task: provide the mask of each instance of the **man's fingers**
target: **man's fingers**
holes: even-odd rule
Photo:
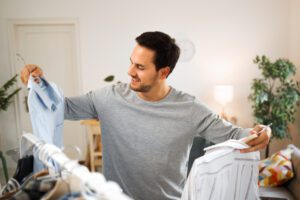
[[[27,85],[29,77],[29,72],[27,68],[25,66],[21,71],[21,80],[24,85]]]
[[[256,146],[261,144],[265,145],[263,147],[267,145],[269,141],[269,139],[265,138],[260,138],[262,139],[257,138],[255,139],[254,139],[248,142],[247,144],[250,146]]]
[[[40,69],[42,68],[40,68],[37,66],[33,68],[32,69],[30,72],[33,77],[38,77],[43,76],[43,71]]]
[[[267,138],[262,135],[261,135],[258,137],[253,139],[246,143],[250,146],[254,146],[263,142],[267,139]]]
[[[37,69],[37,66],[34,66],[29,70],[31,74],[33,72]]]
[[[31,73],[32,77],[37,78],[43,76],[43,73],[39,71],[35,71]]]
[[[264,125],[257,125],[251,130],[253,131],[257,132],[256,133],[260,131],[264,128]]]
[[[39,66],[34,64],[28,64],[26,65],[25,65],[23,69],[21,71],[21,80],[24,85],[27,85],[28,83],[29,78],[30,74],[35,78],[43,76],[43,72]],[[34,81],[38,83],[40,82],[39,78],[38,80],[35,79]]]
[[[250,146],[254,146],[254,145],[258,144],[264,140],[262,137],[262,135],[259,135],[259,136],[247,142],[248,145]]]
[[[262,149],[266,147],[269,141],[269,140],[265,134],[265,136],[261,135],[260,136],[259,138],[256,138],[252,140],[247,143],[250,147],[246,149],[241,150],[240,152],[242,153],[246,153],[259,150],[260,149]]]
[[[247,145],[252,146],[256,145],[256,144],[260,143],[260,141],[259,137],[257,138],[255,138],[247,142]]]
[[[25,67],[30,73],[35,70],[35,69],[39,67],[38,65],[34,64],[28,64],[26,65],[25,66]]]
[[[240,152],[243,153],[247,153],[251,152],[256,151],[265,147],[266,144],[265,143],[261,143],[261,144],[254,146],[251,147],[246,149],[241,149]]]
[[[253,151],[257,151],[257,150],[265,148],[269,142],[269,141],[271,137],[271,132],[272,132],[270,128],[265,126],[266,125],[256,125],[252,130],[250,133],[251,134],[257,134],[258,132],[258,137],[246,142],[246,144],[250,146],[250,147],[246,149],[240,150],[240,152],[245,153],[251,152]]]
[[[243,153],[247,153],[251,152],[256,151],[256,147],[252,147],[245,149],[241,149],[240,152]]]

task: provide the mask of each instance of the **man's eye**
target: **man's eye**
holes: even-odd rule
[[[143,70],[145,68],[143,66],[137,65],[137,67],[139,70]]]

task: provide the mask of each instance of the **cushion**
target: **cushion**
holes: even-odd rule
[[[293,150],[293,148],[289,147],[288,148],[275,153],[270,157],[259,162],[259,186],[270,187],[274,187],[279,186],[285,183],[291,179],[294,175],[292,166],[291,157]]]

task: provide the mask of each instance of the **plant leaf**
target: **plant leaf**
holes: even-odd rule
[[[114,75],[110,75],[108,76],[103,80],[106,82],[112,82],[114,79]]]

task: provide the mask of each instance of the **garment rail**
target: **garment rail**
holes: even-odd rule
[[[81,165],[76,161],[69,158],[63,153],[61,149],[51,144],[44,143],[44,142],[36,138],[33,134],[26,133],[22,135],[20,149],[20,156],[23,157],[29,154],[33,154],[46,165],[49,165],[49,160],[54,161],[61,171],[65,171],[77,177],[81,183],[81,185],[88,189],[92,193],[95,195],[94,199],[105,200],[132,200],[124,194],[118,184],[114,182],[105,180],[104,176],[100,173],[96,172],[90,172],[87,167]]]

